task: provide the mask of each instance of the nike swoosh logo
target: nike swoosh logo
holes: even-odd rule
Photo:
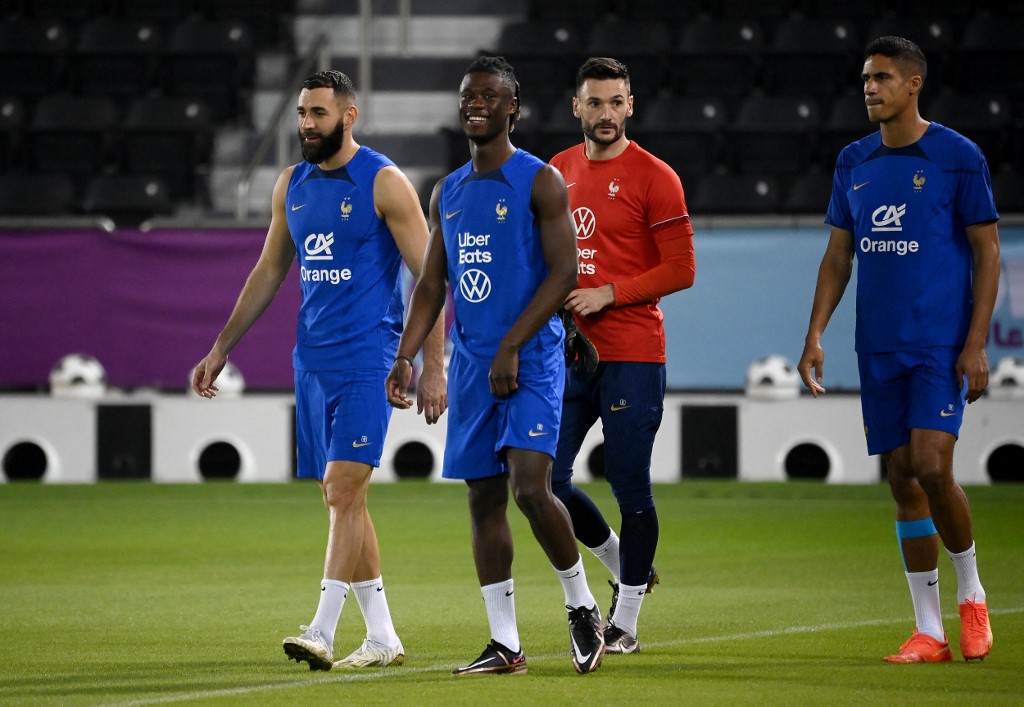
[[[610,410],[613,411],[617,411],[632,407],[629,405],[620,406],[616,405],[611,405]]]
[[[583,655],[576,643],[574,638],[571,637],[573,650],[578,664],[584,664],[588,661],[592,654]]]
[[[511,591],[507,591],[505,594],[506,597],[512,596],[514,594],[514,590],[509,590]]]
[[[305,207],[308,204],[304,204],[300,205],[292,205],[291,207],[291,211],[294,211],[293,212]]]
[[[354,448],[358,448],[366,446],[372,443],[368,442],[364,442],[360,443],[355,441],[353,441],[352,445]]]
[[[383,591],[383,585],[376,587],[376,591],[379,592]]]
[[[528,435],[531,437],[536,437],[543,436],[549,434],[546,432],[537,432],[533,430],[529,430]]]
[[[573,182],[566,185],[566,188],[569,188],[575,185],[576,183],[577,182]]]
[[[940,412],[940,416],[942,417],[946,417],[955,416],[957,412],[948,412],[944,410]]]
[[[928,581],[927,584],[929,586],[935,586],[938,582],[938,580],[934,580],[936,581]]]
[[[450,219],[460,213],[464,209],[460,209],[460,210],[450,213],[446,213],[445,218],[447,219],[445,220]]]
[[[572,575],[567,578],[570,579],[577,577],[581,573],[578,571]]]
[[[858,190],[863,187],[870,183],[870,180],[863,183],[854,185],[853,188],[854,191]]]

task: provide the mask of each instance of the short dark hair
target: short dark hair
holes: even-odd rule
[[[628,70],[625,64],[613,58],[607,57],[591,57],[586,60],[577,71],[576,78],[576,89],[579,90],[588,79],[600,80],[619,79],[623,80],[628,90],[630,83],[630,79]]]
[[[480,56],[471,63],[464,73],[464,75],[478,72],[496,74],[508,83],[516,103],[516,110],[510,118],[509,132],[513,132],[515,121],[519,118],[521,105],[520,94],[520,85],[516,77],[513,66],[502,56]]]
[[[864,50],[864,60],[873,55],[882,55],[890,58],[903,69],[909,67],[912,73],[918,73],[924,81],[927,75],[927,59],[919,46],[906,38],[894,36],[882,36],[870,42]]]
[[[345,73],[335,70],[327,70],[316,73],[310,76],[303,82],[302,87],[310,90],[320,88],[328,88],[332,89],[336,97],[341,96],[355,97],[355,89],[352,81]]]

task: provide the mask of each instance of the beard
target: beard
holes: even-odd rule
[[[613,124],[604,123],[598,124],[585,124],[583,130],[585,137],[595,143],[603,145],[609,145],[614,143],[624,136],[626,121],[624,120],[618,127]],[[600,137],[597,133],[597,129],[604,127],[615,127],[615,133],[613,137],[609,138]]]
[[[344,133],[344,125],[340,120],[332,133],[324,135],[313,133],[306,133],[306,136],[316,135],[321,138],[318,145],[308,145],[301,139],[304,137],[303,132],[299,129],[300,147],[303,158],[306,162],[313,164],[319,164],[331,157],[341,149]]]

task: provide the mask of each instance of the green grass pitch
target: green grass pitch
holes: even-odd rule
[[[596,673],[580,677],[572,670],[561,587],[520,514],[513,509],[517,613],[530,673],[520,676],[452,677],[450,668],[476,657],[488,639],[486,618],[471,559],[464,486],[406,482],[372,486],[370,503],[381,543],[389,602],[408,655],[406,666],[353,673],[314,673],[286,659],[279,643],[312,618],[318,598],[327,521],[316,487],[308,482],[278,485],[106,483],[82,486],[0,485],[0,704],[481,704],[962,705],[1024,703],[1024,484],[967,488],[974,512],[981,576],[988,592],[995,638],[993,653],[982,663],[959,659],[954,572],[947,558],[939,560],[945,627],[957,659],[952,665],[884,665],[882,656],[897,649],[913,627],[912,611],[894,536],[892,503],[884,486],[830,486],[806,483],[687,482],[656,487],[662,531],[656,562],[663,581],[645,601],[640,624],[641,654],[608,657]],[[336,640],[336,653],[346,655],[366,635],[354,596],[345,607]],[[606,570],[584,551],[590,584],[605,612],[610,598]],[[610,517],[617,517],[608,487],[600,482],[586,487]]]

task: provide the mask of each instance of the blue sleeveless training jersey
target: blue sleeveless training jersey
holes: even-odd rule
[[[987,163],[978,146],[955,131],[933,122],[918,142],[901,148],[884,147],[879,131],[846,147],[838,157],[826,223],[853,233],[858,264],[856,304],[856,351],[863,353],[888,352],[939,346],[961,347],[966,339],[972,312],[972,252],[964,229],[970,225],[998,220]]]
[[[390,231],[375,212],[373,193],[374,178],[382,167],[394,165],[388,158],[366,147],[361,147],[344,167],[326,171],[304,161],[294,168],[285,199],[287,221],[299,260],[302,297],[293,363],[296,370],[323,371],[358,369],[389,369],[397,349],[404,313],[401,286],[401,255]]]
[[[448,175],[441,190],[438,206],[447,255],[449,280],[453,296],[455,319],[451,334],[454,344],[482,364],[489,365],[498,349],[501,339],[523,311],[548,273],[541,242],[540,232],[531,208],[531,194],[534,178],[544,162],[522,150],[517,150],[499,169],[485,173],[474,173],[470,162]],[[555,315],[519,351],[520,360],[555,351],[561,344],[564,329]]]

